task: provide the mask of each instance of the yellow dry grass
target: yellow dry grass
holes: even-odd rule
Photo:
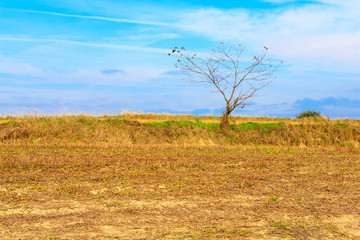
[[[0,125],[0,139],[3,143],[8,142],[26,144],[46,144],[50,143],[65,144],[80,144],[101,146],[106,145],[151,144],[210,145],[275,145],[298,146],[335,146],[359,148],[360,130],[360,121],[347,119],[331,120],[322,118],[298,120],[290,119],[234,117],[231,122],[238,124],[234,128],[240,128],[232,131],[227,135],[218,130],[220,119],[216,117],[197,117],[185,115],[174,116],[165,114],[159,115],[151,114],[147,115],[133,114],[124,114],[117,116],[106,116],[96,117],[88,115],[37,116],[12,117],[2,118]],[[169,125],[160,126],[160,122],[165,122]]]

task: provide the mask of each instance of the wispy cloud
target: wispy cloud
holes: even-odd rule
[[[171,71],[166,71],[162,73],[161,74],[161,75],[168,76],[184,76],[186,72],[185,72],[182,70],[169,70]]]
[[[299,0],[263,0],[264,2],[277,3],[277,4],[282,3],[284,3],[295,2]]]
[[[110,75],[117,74],[122,74],[127,73],[123,70],[119,69],[104,69],[106,70],[102,70],[101,73]]]
[[[116,18],[99,16],[90,16],[82,15],[70,14],[54,12],[40,11],[32,10],[22,9],[4,8],[0,7],[2,9],[21,12],[30,13],[34,13],[50,15],[56,16],[67,17],[75,18],[88,19],[105,21],[122,23],[126,23],[139,24],[146,25],[167,26],[173,26],[172,24],[163,22],[151,21],[137,20],[120,18]]]
[[[152,34],[144,35],[142,34],[132,35],[124,37],[124,39],[132,41],[148,41],[152,42],[155,41],[169,39],[182,37],[178,34],[174,33],[160,33],[158,34]]]
[[[3,81],[8,83],[7,85],[14,86],[12,85],[22,86],[45,84],[85,84],[89,86],[93,86],[102,83],[100,84],[111,86],[126,86],[135,85],[139,83],[154,82],[153,79],[159,78],[165,69],[163,68],[157,68],[153,66],[143,66],[115,67],[111,67],[102,69],[94,69],[78,68],[71,70],[59,71],[55,71],[51,69],[42,69],[30,64],[19,61],[16,61],[0,55],[0,82]]]
[[[42,72],[41,70],[27,63],[17,62],[10,59],[4,57],[0,55],[0,73],[10,74],[12,75],[29,76],[29,75],[34,77],[41,76]]]
[[[96,43],[92,43],[86,42],[76,41],[57,39],[47,39],[25,38],[3,37],[0,36],[0,41],[9,41],[30,42],[42,42],[55,43],[59,43],[77,45],[92,47],[107,48],[117,49],[121,50],[132,51],[148,52],[157,53],[168,53],[169,49],[156,48],[137,46],[131,46],[114,44]]]
[[[354,71],[360,59],[360,17],[356,9],[360,9],[360,1],[356,0],[346,0],[342,1],[326,0],[321,0],[306,4],[283,7],[273,10],[265,10],[256,12],[245,9],[238,9],[226,10],[210,8],[200,9],[183,14],[179,22],[179,27],[185,31],[189,31],[199,36],[204,36],[213,40],[220,41],[238,41],[256,49],[264,45],[268,46],[273,54],[280,58],[293,62],[314,65],[316,62],[320,68],[327,69],[339,68],[340,71]]]

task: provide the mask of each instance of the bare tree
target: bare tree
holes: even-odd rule
[[[179,48],[175,47],[169,55],[176,54],[178,58],[175,67],[183,70],[189,77],[187,80],[194,83],[210,83],[214,88],[215,92],[219,92],[223,97],[226,103],[224,111],[222,115],[221,129],[225,131],[229,130],[229,118],[231,113],[237,108],[243,108],[248,104],[248,100],[256,96],[257,92],[271,83],[275,78],[274,73],[279,65],[274,65],[271,58],[267,57],[268,49],[266,46],[258,56],[254,56],[250,61],[246,61],[243,57],[243,53],[246,48],[242,45],[227,47],[222,43],[216,49],[212,49],[212,54],[209,56],[204,56],[191,52],[186,51],[184,47]]]

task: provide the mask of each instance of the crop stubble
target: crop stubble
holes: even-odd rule
[[[359,152],[345,149],[322,149],[279,147],[214,146],[210,147],[158,146],[89,147],[44,145],[19,145],[3,144],[0,149],[0,237],[7,239],[276,239],[283,238],[306,239],[360,239],[360,161]]]

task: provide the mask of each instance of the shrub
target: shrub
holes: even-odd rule
[[[307,118],[313,117],[312,118],[320,117],[322,116],[320,112],[321,111],[301,111],[300,113],[296,115],[297,120],[298,119]]]

